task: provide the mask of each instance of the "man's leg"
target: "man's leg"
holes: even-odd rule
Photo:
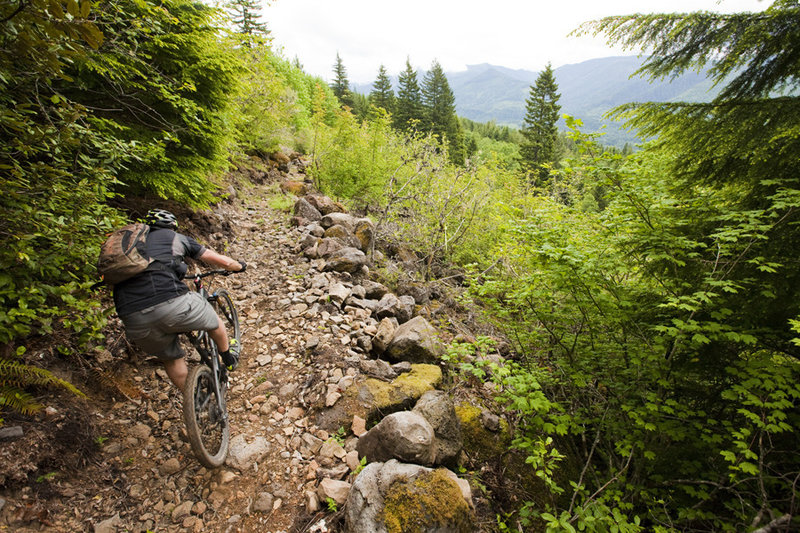
[[[185,358],[181,357],[173,360],[164,360],[163,363],[168,376],[175,386],[181,391],[183,391],[188,373],[188,367]]]
[[[208,332],[220,352],[226,352],[229,348],[229,342],[227,332],[221,320],[218,317],[218,327],[215,329]]]

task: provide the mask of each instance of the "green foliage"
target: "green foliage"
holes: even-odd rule
[[[267,153],[274,151],[282,144],[290,144],[294,136],[309,124],[310,110],[310,97],[307,82],[308,77],[284,60],[277,56],[264,44],[238,48],[238,52],[246,69],[246,74],[241,77],[234,103],[236,108],[234,116],[234,129],[239,147],[246,152]]]
[[[136,160],[130,161],[117,175],[128,191],[154,193],[163,198],[172,198],[191,205],[204,206],[211,200],[215,187],[208,177],[227,166],[227,150],[232,139],[226,114],[241,66],[231,48],[224,45],[218,27],[219,12],[203,4],[184,0],[170,0],[158,4],[130,1],[97,4],[96,24],[106,35],[114,35],[84,60],[75,62],[69,73],[72,78],[59,86],[65,95],[91,109],[95,127],[106,137],[136,144],[139,149]]]
[[[336,513],[338,510],[338,504],[333,498],[329,497],[327,498],[326,499],[326,504],[328,511],[332,513]]]
[[[533,207],[517,219],[496,249],[500,264],[476,290],[476,297],[488,304],[525,356],[520,365],[511,364],[487,374],[499,387],[508,410],[521,418],[514,446],[527,453],[532,470],[547,483],[554,498],[545,515],[537,515],[555,528],[590,518],[595,529],[616,528],[638,531],[641,522],[728,530],[739,530],[767,506],[790,512],[786,498],[800,466],[786,451],[791,448],[788,435],[800,429],[796,399],[800,367],[795,359],[775,352],[774,331],[765,328],[758,311],[743,311],[756,294],[775,304],[781,269],[764,251],[782,220],[777,212],[743,209],[730,201],[739,191],[730,187],[676,186],[670,170],[673,160],[660,151],[646,151],[627,157],[601,150],[592,140],[576,136],[580,157],[566,162],[559,175],[571,186],[601,185],[607,206],[600,214],[564,204],[560,198],[532,198]],[[572,473],[569,490],[558,473],[560,456]]]
[[[371,205],[377,203],[384,186],[390,175],[398,153],[401,149],[401,140],[391,129],[388,116],[384,115],[372,120],[359,123],[357,119],[347,111],[339,111],[334,126],[329,126],[318,119],[315,128],[314,164],[310,171],[318,188],[328,194],[341,198],[354,198],[363,205]]]
[[[0,101],[4,110],[0,115],[0,186],[3,190],[0,207],[4,215],[0,227],[0,344],[8,343],[17,338],[62,327],[78,332],[83,341],[98,333],[102,318],[97,303],[85,300],[87,280],[95,276],[93,265],[85,261],[99,252],[99,237],[119,221],[113,210],[105,205],[115,181],[114,174],[133,154],[132,145],[105,136],[89,125],[87,109],[61,95],[57,88],[67,77],[65,65],[86,60],[91,46],[99,46],[102,39],[96,25],[88,20],[90,4],[69,3],[67,11],[62,11],[60,3],[31,2],[15,13],[4,13],[10,18],[3,25],[4,38],[0,54]]]

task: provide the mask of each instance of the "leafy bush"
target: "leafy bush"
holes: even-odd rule
[[[793,481],[800,470],[789,437],[800,429],[797,401],[800,370],[797,360],[775,351],[770,330],[756,329],[740,298],[769,292],[779,267],[762,253],[779,218],[765,211],[744,210],[730,201],[733,190],[726,188],[673,189],[669,158],[646,151],[620,162],[619,156],[591,148],[592,140],[583,138],[590,146],[563,170],[574,183],[595,183],[605,186],[608,205],[601,213],[587,212],[547,196],[533,199],[537,207],[516,222],[496,250],[501,264],[474,293],[489,305],[524,355],[523,362],[489,374],[500,387],[509,411],[521,418],[515,446],[527,453],[535,474],[551,481],[554,498],[529,516],[545,521],[554,530],[582,525],[600,530],[638,530],[642,525],[657,530],[693,528],[735,531],[745,528],[765,509],[792,514]],[[563,455],[570,474],[568,488],[551,458]]]

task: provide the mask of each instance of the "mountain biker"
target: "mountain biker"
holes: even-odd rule
[[[235,369],[238,364],[240,347],[234,338],[229,342],[226,329],[210,304],[198,293],[190,290],[181,280],[189,268],[183,260],[187,256],[229,271],[243,272],[246,268],[246,263],[217,253],[202,245],[192,238],[177,232],[177,219],[170,211],[158,209],[148,211],[144,221],[151,228],[146,241],[147,256],[156,260],[145,271],[129,279],[114,285],[113,294],[116,311],[124,325],[127,337],[146,352],[160,359],[170,380],[182,391],[189,371],[177,335],[191,331],[206,330],[218,347],[224,363],[229,370]]]

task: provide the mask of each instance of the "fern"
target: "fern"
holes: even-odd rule
[[[0,386],[0,408],[7,407],[14,411],[28,415],[37,411],[43,407],[40,403],[36,402],[33,396],[15,387]]]
[[[8,359],[0,358],[0,410],[6,407],[22,414],[31,414],[44,407],[23,389],[32,386],[57,386],[65,389],[77,396],[85,398],[85,394],[69,382],[57,377],[47,370]],[[0,426],[3,421],[0,417]]]

